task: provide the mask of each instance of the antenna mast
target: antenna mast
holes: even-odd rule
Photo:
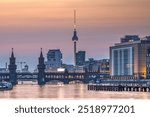
[[[76,10],[74,10],[74,30],[76,30]]]

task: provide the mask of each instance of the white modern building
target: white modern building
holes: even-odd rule
[[[150,48],[150,38],[148,37],[143,38],[139,38],[139,36],[135,35],[128,35],[123,38],[121,38],[121,42],[120,43],[116,43],[114,46],[110,47],[110,73],[112,77],[129,78],[135,78],[133,79],[140,78],[146,78],[146,72],[147,57],[148,51]]]
[[[133,73],[132,64],[133,66],[133,48],[131,47],[124,47],[120,48],[112,49],[111,51],[112,67],[113,68],[112,71],[112,75],[132,75]]]

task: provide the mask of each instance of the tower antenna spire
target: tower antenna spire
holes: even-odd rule
[[[74,9],[74,30],[76,30],[76,9]]]

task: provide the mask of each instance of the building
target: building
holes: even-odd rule
[[[78,51],[76,54],[76,65],[79,66],[83,66],[85,62],[85,51]]]
[[[88,72],[91,72],[98,71],[100,64],[98,60],[94,60],[94,58],[89,58],[85,63],[85,68],[87,68]]]
[[[148,52],[146,58],[146,75],[149,80],[150,78],[150,49],[148,49]]]
[[[69,72],[74,72],[75,70],[74,65],[68,64],[62,64],[62,68],[64,68]]]
[[[109,59],[108,59],[94,60],[93,58],[89,58],[89,60],[85,62],[85,69],[86,67],[88,71],[91,72],[99,72],[103,74],[109,74],[110,73],[109,66]]]
[[[100,64],[99,68],[99,72],[102,73],[106,74],[110,74],[110,67],[109,63],[110,65],[110,60],[108,59],[101,59],[103,60],[99,60]]]
[[[47,54],[47,59],[46,66],[46,70],[56,70],[56,69],[61,67],[62,63],[62,54],[60,50],[61,49],[51,49],[53,50],[49,50]]]
[[[114,46],[110,47],[110,71],[112,78],[126,78],[130,79],[135,78],[133,79],[142,78],[146,78],[146,61],[148,50],[150,47],[150,38],[148,37],[143,38],[139,38],[139,36],[135,35],[128,35],[123,38],[122,37],[120,43],[115,44]]]

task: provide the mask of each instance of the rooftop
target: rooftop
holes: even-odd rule
[[[142,38],[141,38],[137,35],[124,35],[126,36],[120,39],[120,43],[116,43],[115,46],[124,45],[135,44],[147,41],[149,42],[150,40],[150,36],[146,36]]]

